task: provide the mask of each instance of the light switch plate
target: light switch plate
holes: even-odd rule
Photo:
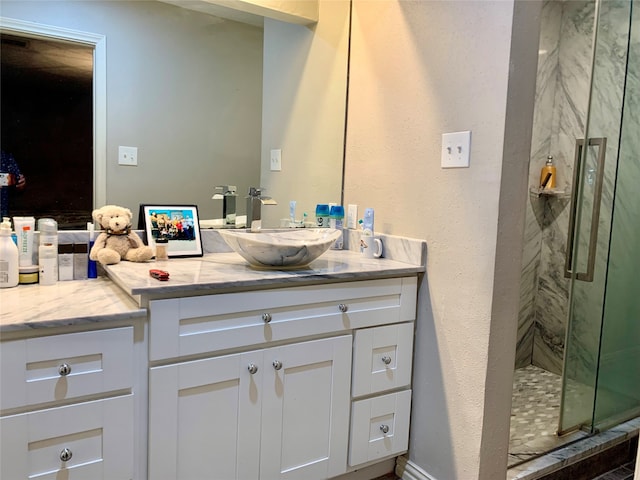
[[[460,131],[462,132],[446,133],[442,135],[441,168],[460,168],[469,167],[470,163],[470,153],[471,131]]]
[[[272,149],[270,152],[270,170],[273,171],[281,171],[282,167],[281,153],[281,149]]]
[[[118,164],[121,165],[133,166],[137,166],[137,161],[138,151],[137,147],[119,146]]]

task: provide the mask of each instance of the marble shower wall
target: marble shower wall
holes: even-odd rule
[[[538,67],[529,179],[530,186],[539,186],[540,172],[548,155],[552,155],[557,169],[556,189],[570,193],[572,180],[575,140],[583,136],[588,104],[590,58],[594,8],[593,1],[566,2],[550,0],[543,2]],[[521,285],[516,368],[533,364],[555,373],[561,373],[567,311],[569,282],[564,278],[564,260],[570,201],[568,196],[550,197],[531,194],[527,206]]]
[[[564,268],[576,140],[584,137],[589,98],[592,42],[595,5],[593,1],[576,1],[566,2],[550,0],[544,3],[541,31],[538,79],[530,169],[530,186],[539,184],[539,173],[547,155],[553,155],[557,170],[557,189],[565,191],[566,195],[553,197],[531,195],[527,215],[521,284],[521,303],[516,367],[533,364],[558,374],[562,372],[570,283],[564,276]],[[576,282],[574,293],[575,317],[582,319],[573,323],[570,334],[576,348],[572,352],[572,368],[584,372],[593,371],[601,315],[610,228],[623,91],[629,18],[629,2],[625,0],[602,1],[600,17],[589,126],[589,137],[607,137],[607,146],[594,283]],[[587,180],[584,193],[583,218],[589,220],[593,203],[594,184]],[[585,221],[580,229],[583,241],[579,242],[575,255],[586,258],[589,222]],[[597,172],[597,147],[590,147],[586,171],[591,167]]]
[[[621,129],[622,107],[625,97],[625,80],[627,89],[627,104],[624,120],[624,130],[638,132],[632,105],[637,85],[634,81],[635,72],[631,67],[627,75],[627,56],[630,20],[630,3],[625,0],[610,0],[602,3],[593,80],[593,87],[589,125],[589,138],[605,137],[607,141],[599,222],[594,277],[593,283],[576,282],[573,291],[573,319],[568,338],[572,346],[567,352],[566,368],[568,377],[583,384],[595,385],[602,323],[605,286],[616,277],[608,277],[608,267],[618,262],[631,260],[625,254],[623,259],[617,258],[615,250],[609,256],[609,243],[611,232],[617,169],[624,177],[635,170],[617,165],[620,152],[620,162],[629,161],[628,150],[633,150],[634,142],[624,142],[619,153]],[[584,208],[590,218],[593,202],[593,186],[587,181],[584,188]],[[616,210],[624,211],[625,202],[634,202],[634,195],[627,195],[622,191],[616,197]],[[586,255],[588,248],[586,231],[577,246],[579,258]],[[620,225],[633,224],[636,220],[632,217],[622,217],[617,219]],[[593,155],[587,158],[587,168],[598,168]],[[620,311],[624,311],[629,305],[619,304]],[[625,184],[630,178],[623,178],[621,183]],[[636,49],[632,44],[630,54]]]

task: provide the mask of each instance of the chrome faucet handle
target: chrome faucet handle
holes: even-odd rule
[[[215,190],[222,190],[222,194],[218,193],[214,194],[215,195],[211,198],[214,199],[224,199],[223,195],[226,196],[236,196],[237,194],[237,186],[233,185],[220,185],[215,187]]]
[[[262,196],[262,192],[263,188],[261,187],[250,187],[249,190],[247,199],[248,198],[256,197],[258,198]]]

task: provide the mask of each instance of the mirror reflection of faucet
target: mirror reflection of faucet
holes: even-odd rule
[[[212,199],[217,200],[223,200],[223,213],[222,217],[225,225],[236,225],[236,207],[237,187],[233,185],[221,185],[215,187],[216,191],[221,189],[222,193],[217,193],[212,196]]]
[[[247,227],[253,232],[261,231],[261,205],[277,205],[277,202],[268,196],[262,195],[263,187],[250,187],[248,194],[246,197],[247,203],[246,216],[247,214],[246,223]]]

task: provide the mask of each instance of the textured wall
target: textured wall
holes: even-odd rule
[[[435,478],[498,478],[505,473],[517,299],[518,293],[504,286],[518,285],[522,231],[516,219],[501,223],[500,208],[509,204],[514,217],[524,216],[525,178],[532,130],[505,138],[508,99],[533,104],[535,69],[531,69],[528,83],[509,85],[510,67],[517,78],[523,61],[534,68],[538,34],[522,51],[512,52],[512,33],[520,35],[529,30],[514,26],[514,3],[501,1],[440,2],[434,1],[375,2],[355,0],[353,8],[345,183],[345,202],[376,209],[376,230],[427,240],[427,275],[421,290],[416,341],[410,459]],[[468,169],[441,169],[440,164],[441,133],[472,130],[471,165]],[[511,247],[500,251],[504,258],[496,259],[497,241],[512,235]],[[499,259],[508,263],[516,258],[515,268],[498,269]],[[501,198],[505,182],[518,187]],[[513,311],[507,319],[494,303]],[[526,21],[536,24],[540,19],[533,13]],[[513,172],[522,166],[520,179]],[[519,108],[525,120],[527,108]],[[527,145],[519,155],[518,145]]]

